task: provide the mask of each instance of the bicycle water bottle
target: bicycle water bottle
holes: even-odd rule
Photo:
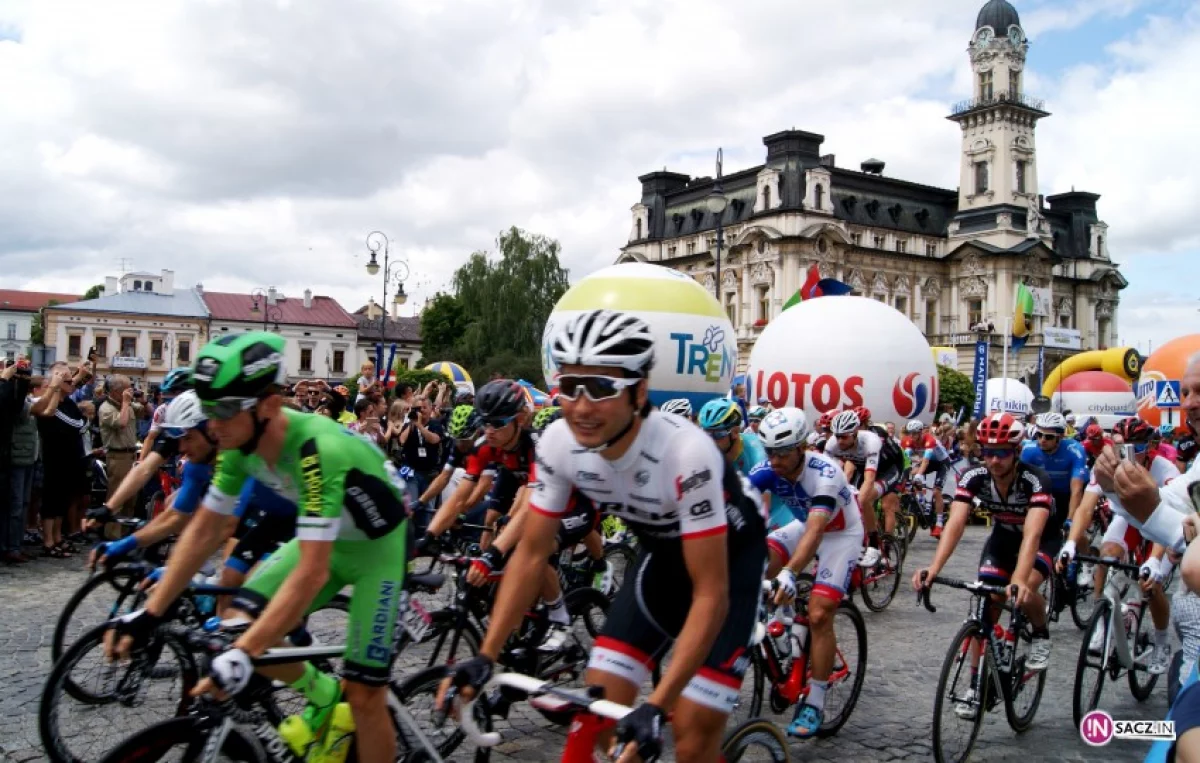
[[[795,640],[797,653],[802,652],[805,647],[808,631],[808,622],[806,616],[800,615],[796,617],[792,629],[792,635]]]
[[[309,748],[314,740],[314,733],[299,715],[293,715],[285,718],[277,728],[278,733],[295,756],[304,759]]]
[[[349,703],[339,702],[335,708],[325,738],[326,742],[321,751],[314,756],[310,756],[310,760],[314,759],[323,763],[344,763],[353,741],[356,728]]]

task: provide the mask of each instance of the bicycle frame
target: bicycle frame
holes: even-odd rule
[[[1140,568],[1136,565],[1126,564],[1113,557],[1099,557],[1077,556],[1078,560],[1107,565],[1106,579],[1103,596],[1109,603],[1108,625],[1106,630],[1105,643],[1101,654],[1108,655],[1114,650],[1121,667],[1130,670],[1136,666],[1137,657],[1132,651],[1124,621],[1123,603],[1133,603],[1133,599],[1121,601],[1134,581],[1129,581],[1123,587],[1116,579],[1118,574],[1124,575],[1129,572],[1137,573]],[[1148,602],[1148,595],[1138,588],[1137,607],[1145,607]]]
[[[811,651],[811,629],[807,633],[799,651],[793,658],[789,670],[784,674],[783,661],[777,652],[772,637],[767,635],[764,627],[760,638],[756,627],[757,648],[761,651],[771,685],[789,705],[794,705],[809,694]],[[834,669],[829,676],[828,682],[830,686],[836,685],[851,675],[847,662],[839,644],[835,649]],[[763,627],[763,622],[774,607],[769,602],[769,596],[775,591],[773,581],[763,581],[763,595],[767,602],[761,609],[759,627]],[[796,610],[795,623],[809,628],[807,616],[807,600],[798,597],[794,605]]]

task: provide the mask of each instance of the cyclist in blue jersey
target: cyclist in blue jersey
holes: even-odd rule
[[[1073,516],[1078,507],[1089,479],[1086,453],[1080,443],[1065,438],[1067,423],[1061,414],[1052,412],[1037,416],[1037,444],[1026,444],[1021,451],[1021,462],[1042,468],[1050,477],[1051,493],[1055,503],[1055,509],[1044,533],[1046,537],[1054,529],[1062,529],[1066,521]]]
[[[256,479],[250,477],[242,489],[233,515],[240,520],[235,536],[236,542],[229,554],[221,574],[220,586],[239,587],[253,566],[266,558],[280,546],[296,536],[297,507],[294,502],[282,496]]]
[[[747,476],[756,465],[766,460],[766,453],[761,441],[758,437],[742,430],[742,413],[736,402],[727,398],[720,398],[709,401],[701,408],[698,418],[698,424],[714,441],[727,463],[733,464],[738,471]]]

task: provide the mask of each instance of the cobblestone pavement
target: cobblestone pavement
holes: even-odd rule
[[[792,744],[793,760],[889,761],[931,760],[931,731],[934,688],[947,645],[965,614],[968,596],[945,588],[935,591],[936,615],[917,607],[906,583],[914,565],[930,559],[935,543],[926,536],[917,538],[907,560],[904,589],[888,610],[878,615],[863,610],[869,637],[868,669],[861,699],[848,723],[834,739]],[[18,763],[45,759],[37,731],[37,715],[42,686],[51,667],[50,641],[57,616],[70,594],[86,579],[78,560],[41,560],[19,567],[0,568],[0,761]],[[972,759],[979,761],[1120,761],[1141,760],[1146,744],[1116,741],[1104,748],[1088,748],[1071,723],[1071,682],[1082,633],[1066,618],[1053,627],[1054,651],[1045,692],[1032,729],[1020,736],[1010,731],[1001,711],[988,714]],[[515,710],[509,722],[498,724],[505,737],[495,760],[556,760],[562,748],[563,731],[525,707]],[[1162,719],[1167,709],[1162,680],[1147,703],[1136,703],[1123,680],[1106,688],[1101,706],[1118,718]],[[964,577],[971,575],[987,530],[970,527],[946,574]],[[455,759],[466,759],[464,750]]]

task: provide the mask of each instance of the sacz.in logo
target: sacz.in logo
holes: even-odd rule
[[[1150,720],[1142,721],[1114,720],[1111,715],[1102,710],[1093,710],[1084,716],[1080,725],[1080,735],[1084,742],[1091,746],[1097,747],[1107,745],[1113,738],[1144,741],[1156,741],[1161,740],[1172,741],[1176,740],[1174,722],[1167,720]]]

